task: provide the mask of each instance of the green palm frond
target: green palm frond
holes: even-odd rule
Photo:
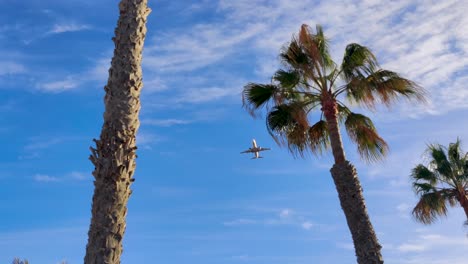
[[[300,102],[293,102],[289,104],[283,104],[275,106],[269,113],[267,117],[267,126],[268,130],[272,136],[278,134],[284,136],[296,125],[300,125],[306,128],[309,126],[306,112],[304,109],[304,104]]]
[[[425,194],[421,196],[419,201],[412,211],[412,213],[415,219],[425,224],[430,224],[434,222],[439,216],[447,216],[447,211],[446,200],[444,196],[439,192],[431,192]]]
[[[437,175],[435,174],[428,168],[422,164],[418,164],[412,171],[411,176],[414,180],[418,182],[421,181],[429,183],[432,186],[436,184],[438,182]]]
[[[450,163],[445,152],[445,147],[439,144],[430,144],[427,150],[432,159],[430,163],[430,164],[434,169],[436,171],[440,174],[441,177],[445,178],[445,181],[448,182],[453,181],[454,179],[452,171],[452,168]],[[451,182],[451,185],[453,185],[453,182]]]
[[[308,148],[309,150],[308,137],[307,133],[308,131],[308,127],[304,127],[304,126],[298,123],[297,123],[288,130],[286,136],[287,146],[291,154],[295,157],[304,157],[307,152]]]
[[[343,104],[339,102],[338,102],[337,106],[338,114],[337,112],[338,121],[341,123],[345,122],[348,115],[352,113],[350,109]]]
[[[272,108],[268,114],[266,119],[268,131],[273,138],[276,139],[278,138],[278,135],[285,135],[288,130],[297,123],[294,119],[291,113],[290,109],[288,105],[279,105]],[[279,144],[279,141],[276,142]]]
[[[349,82],[356,78],[363,79],[367,76],[375,72],[375,70],[378,66],[377,60],[375,56],[367,47],[354,43],[347,45],[344,56],[341,66],[342,71],[346,81]]]
[[[448,159],[452,167],[452,171],[462,174],[464,160],[461,157],[461,151],[460,147],[461,143],[460,139],[457,138],[457,141],[454,143],[450,143],[447,152]]]
[[[355,102],[360,103],[370,108],[374,108],[377,100],[388,107],[402,97],[409,99],[415,99],[424,102],[426,93],[424,89],[414,82],[404,78],[394,72],[380,69],[365,76],[358,75],[350,79],[345,87],[348,99]]]
[[[310,147],[309,140],[309,125],[306,112],[304,108],[306,105],[302,102],[293,102],[289,104],[283,104],[275,106],[268,114],[266,121],[267,121],[267,127],[268,131],[278,145],[283,146],[287,146],[289,150],[295,157],[299,156],[304,157],[304,155]]]
[[[349,113],[346,118],[345,125],[346,129],[351,140],[356,143],[358,147],[358,151],[363,158],[367,161],[375,161],[383,158],[387,154],[388,150],[388,146],[386,142],[379,136],[371,120],[371,119],[361,114],[353,113]]]
[[[330,146],[330,144],[328,128],[326,121],[322,120],[320,120],[309,128],[308,133],[308,138],[310,146],[311,151],[316,154],[322,154],[323,151],[327,150]]]
[[[276,100],[279,89],[277,86],[269,84],[262,84],[250,83],[245,86],[243,91],[242,96],[243,107],[246,108],[251,115],[254,116],[256,111],[267,105],[270,100]]]
[[[433,184],[425,182],[414,182],[413,185],[413,189],[415,192],[416,193],[422,195],[436,191],[436,190]]]
[[[322,62],[321,64],[323,64],[327,69],[335,68],[335,64],[332,59],[329,50],[329,42],[327,38],[326,38],[324,34],[323,27],[317,23],[316,28],[316,33],[317,34],[313,35],[313,39],[317,46],[318,47]]]
[[[294,36],[289,44],[289,45],[283,48],[280,53],[280,58],[283,63],[287,66],[292,68],[303,73],[307,72],[311,70],[309,61],[308,57],[304,52],[301,47],[297,39]]]
[[[295,70],[289,71],[282,70],[280,69],[274,74],[273,79],[274,80],[278,82],[281,87],[287,89],[291,89],[297,86],[300,82],[301,81],[301,77],[300,73]]]

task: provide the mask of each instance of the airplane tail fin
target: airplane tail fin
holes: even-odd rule
[[[260,156],[258,157],[254,157],[250,159],[255,159],[264,158]]]

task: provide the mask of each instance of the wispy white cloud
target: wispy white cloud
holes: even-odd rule
[[[425,246],[422,244],[412,244],[404,243],[399,246],[398,245],[398,250],[402,252],[421,252],[426,250]]]
[[[210,102],[221,99],[225,97],[236,95],[240,95],[241,87],[235,88],[234,89],[230,88],[210,87],[212,88],[205,88],[191,89],[183,92],[179,95],[175,101],[177,103],[203,103]]]
[[[41,174],[37,174],[35,175],[34,176],[34,180],[38,182],[50,183],[51,182],[59,182],[60,180],[59,178],[47,175]]]
[[[312,26],[317,23],[324,25],[326,34],[331,38],[333,56],[338,62],[346,44],[352,42],[356,42],[369,46],[377,55],[384,67],[400,72],[424,86],[432,96],[428,104],[419,106],[403,103],[395,109],[400,115],[393,113],[393,117],[407,118],[440,113],[467,107],[468,95],[464,86],[468,62],[468,34],[464,26],[468,23],[468,18],[463,14],[466,6],[462,1],[453,0],[435,4],[427,0],[379,2],[375,1],[345,2],[335,0],[318,2],[311,0],[296,2],[284,0],[264,1],[260,0],[244,1],[223,1],[219,1],[215,10],[226,18],[213,23],[196,24],[192,27],[177,29],[160,34],[154,45],[149,44],[145,56],[147,68],[154,72],[164,72],[191,71],[229,61],[232,56],[256,53],[250,61],[257,66],[257,77],[252,79],[268,81],[275,69],[279,66],[277,55],[282,45],[289,41],[292,34],[297,32],[302,23],[307,23]],[[180,91],[183,100],[195,103],[203,103],[237,92],[227,87],[221,87],[193,96],[185,91]],[[314,15],[310,15],[310,6],[314,6]]]
[[[67,136],[58,136],[50,138],[39,136],[35,136],[30,138],[29,139],[29,143],[24,146],[24,150],[28,150],[29,151],[46,149],[61,143],[78,139],[77,137]]]
[[[293,213],[290,209],[283,209],[279,214],[280,218],[286,218],[290,217]]]
[[[240,218],[233,220],[224,222],[223,225],[231,227],[249,225],[277,226],[293,226],[298,227],[305,230],[311,230],[316,224],[311,221],[306,219],[303,215],[295,212],[291,209],[286,208],[275,212],[275,211],[271,212],[270,210],[267,210],[267,215],[265,215],[247,218]]]
[[[176,125],[183,125],[192,123],[192,121],[191,120],[173,119],[142,119],[141,122],[143,124],[149,125],[156,126],[168,127]]]
[[[25,66],[19,63],[11,61],[4,61],[0,62],[0,76],[5,75],[17,74],[24,73],[27,71]]]
[[[41,91],[51,93],[60,93],[65,91],[74,89],[78,87],[80,83],[79,81],[69,77],[64,80],[41,83],[36,87]]]
[[[306,230],[310,230],[314,225],[313,223],[309,221],[306,221],[301,224],[302,228]]]
[[[92,29],[90,25],[73,23],[74,22],[71,23],[56,24],[46,33],[49,34],[57,34],[69,32],[74,32]]]
[[[427,234],[423,235],[419,235],[416,239],[403,243],[397,247],[397,250],[404,252],[423,252],[432,250],[437,248],[439,249],[448,246],[456,246],[460,247],[461,246],[465,247],[468,245],[468,241],[465,237],[461,236],[455,237],[450,237],[438,234]]]
[[[164,91],[168,89],[169,88],[165,82],[159,77],[153,77],[152,79],[146,80],[143,81],[144,89],[143,87],[142,93],[147,94],[149,94]]]
[[[336,246],[341,249],[352,250],[354,250],[354,244],[352,243],[337,243]]]
[[[252,258],[248,256],[250,255],[238,255],[230,257],[235,260],[246,261],[248,261]]]
[[[222,24],[197,24],[190,28],[176,29],[164,34],[156,39],[154,46],[148,46],[145,50],[143,65],[149,69],[154,69],[161,72],[168,71],[191,71],[216,63],[232,54],[239,45],[258,33],[264,27],[261,25],[251,26],[247,28],[239,28],[231,27],[228,23]]]
[[[137,144],[140,145],[149,146],[155,143],[157,143],[165,140],[166,139],[162,136],[157,135],[153,133],[141,132],[140,130],[137,135]]]
[[[236,219],[231,221],[227,221],[223,223],[226,226],[235,226],[248,225],[257,224],[257,221],[252,219],[251,219],[239,218],[241,219]]]
[[[91,173],[87,173],[75,171],[73,171],[66,175],[72,179],[81,181],[89,179],[93,178],[92,177]]]

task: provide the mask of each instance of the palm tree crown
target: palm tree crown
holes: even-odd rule
[[[291,42],[281,50],[280,57],[284,67],[273,75],[271,84],[250,83],[243,88],[243,105],[254,117],[261,108],[266,107],[268,113],[266,120],[268,131],[278,144],[287,146],[293,155],[303,155],[307,150],[317,155],[330,147],[330,123],[331,119],[343,123],[350,138],[357,145],[358,151],[365,160],[374,161],[383,157],[388,149],[387,143],[380,137],[370,118],[364,115],[352,112],[338,97],[344,93],[349,102],[359,104],[374,110],[376,103],[383,103],[388,106],[400,96],[424,100],[424,90],[413,82],[392,71],[380,69],[376,58],[368,48],[355,43],[347,45],[342,63],[338,65],[330,58],[328,42],[320,25],[316,25],[316,33],[312,33],[310,28],[306,25],[302,25],[299,34],[293,37]],[[319,121],[311,125],[307,116],[313,110],[321,110]],[[344,157],[336,157],[334,150],[335,160],[344,161]]]
[[[445,216],[447,213],[447,205],[453,206],[460,205],[464,208],[468,221],[468,200],[467,196],[468,188],[468,153],[464,153],[460,147],[461,142],[459,139],[454,143],[449,144],[448,148],[438,144],[433,144],[428,146],[427,150],[430,160],[427,166],[422,164],[417,165],[412,171],[411,176],[415,193],[419,196],[419,200],[412,212],[415,219],[425,224],[429,224],[433,222],[440,216]]]

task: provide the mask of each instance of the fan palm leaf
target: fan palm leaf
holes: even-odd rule
[[[388,146],[386,142],[379,136],[373,123],[371,119],[361,114],[354,113],[350,112],[346,117],[345,126],[349,136],[352,141],[355,142],[358,148],[358,151],[365,160],[369,161],[373,161],[381,159],[385,156],[388,150]]]
[[[439,216],[446,216],[447,212],[447,204],[453,207],[457,205],[461,205],[465,212],[468,219],[468,198],[466,197],[468,184],[467,169],[464,165],[468,163],[468,155],[462,155],[462,151],[460,147],[461,142],[458,138],[455,143],[451,143],[448,148],[438,144],[432,144],[428,145],[426,152],[430,159],[427,166],[420,164],[413,168],[411,174],[411,178],[413,182],[413,191],[419,196],[419,200],[413,210],[413,215],[415,219],[425,224],[432,224]]]

